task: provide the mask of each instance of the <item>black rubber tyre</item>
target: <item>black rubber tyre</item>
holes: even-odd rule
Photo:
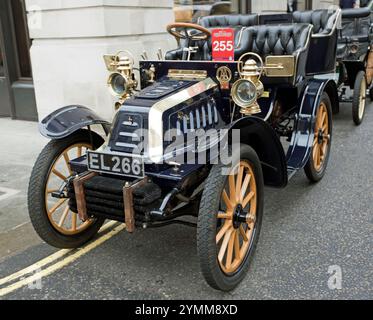
[[[367,86],[365,72],[361,71],[357,74],[354,87],[353,101],[352,104],[352,114],[354,123],[358,126],[362,123],[365,115],[366,99],[366,94]],[[363,97],[361,96],[363,93]]]
[[[206,182],[201,201],[198,220],[197,237],[197,246],[200,264],[202,273],[208,284],[214,289],[228,292],[234,289],[243,280],[247,273],[255,251],[261,228],[263,212],[264,194],[264,182],[262,169],[260,161],[254,149],[246,145],[241,145],[241,151],[240,160],[244,160],[252,166],[256,181],[257,199],[257,217],[249,248],[238,270],[233,274],[229,275],[224,272],[221,267],[218,260],[218,249],[216,241],[218,220],[218,213],[222,199],[221,196],[227,182],[228,177],[222,174],[223,165],[214,165]]]
[[[54,228],[47,215],[45,203],[45,189],[52,165],[68,147],[78,143],[84,143],[91,144],[90,133],[86,130],[80,130],[65,139],[50,141],[42,151],[37,160],[32,172],[29,184],[28,193],[28,209],[30,218],[34,228],[39,236],[47,243],[52,246],[58,248],[77,248],[81,246],[91,239],[99,230],[104,222],[104,219],[99,218],[85,230],[78,234],[69,236],[61,233]],[[92,141],[95,150],[105,142],[98,134],[92,132]]]
[[[321,169],[317,170],[315,165],[313,156],[314,148],[311,149],[311,154],[309,159],[304,169],[306,175],[311,182],[315,183],[320,181],[324,177],[330,157],[330,153],[332,142],[333,125],[332,121],[332,108],[330,99],[327,93],[324,92],[321,97],[321,101],[319,109],[323,103],[326,107],[328,116],[329,132],[329,141],[326,152],[326,156],[323,161]]]

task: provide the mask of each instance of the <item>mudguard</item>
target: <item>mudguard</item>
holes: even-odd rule
[[[273,128],[266,122],[262,119],[257,117],[247,117],[239,120],[232,124],[230,131],[236,129],[240,130],[241,142],[242,143],[249,145],[255,150],[258,155],[261,162],[264,176],[265,185],[269,186],[282,188],[286,186],[288,182],[287,167],[285,154],[281,142]]]
[[[355,61],[345,61],[343,62],[345,66],[347,72],[348,78],[348,84],[352,90],[353,89],[354,89],[355,82],[357,75],[360,71],[364,71],[365,73],[366,66],[365,68],[366,62],[367,61],[362,61],[359,60]]]
[[[290,178],[296,171],[305,167],[310,157],[314,139],[314,131],[317,109],[321,101],[322,92],[326,92],[330,95],[331,90],[335,90],[336,85],[333,80],[311,79],[306,86],[302,95],[301,94],[300,108],[290,146],[287,154],[288,172]],[[333,105],[334,97],[330,97]]]
[[[102,125],[103,128],[106,134],[108,134],[110,127],[110,123],[99,116],[94,112],[90,109],[86,107],[78,105],[70,105],[62,108],[54,112],[41,121],[39,125],[39,130],[42,135],[47,138],[54,140],[61,139],[66,137],[72,134],[78,130],[84,127],[88,127],[92,125]]]

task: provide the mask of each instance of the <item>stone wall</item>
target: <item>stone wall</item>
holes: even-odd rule
[[[108,76],[102,56],[107,53],[115,53],[120,50],[125,49],[130,50],[138,61],[141,53],[146,50],[150,58],[156,58],[156,51],[161,47],[164,52],[176,46],[175,40],[165,32],[166,25],[174,21],[173,0],[26,0],[30,29],[30,36],[33,40],[31,55],[33,74],[39,119],[62,106],[73,104],[81,104],[90,107],[109,120],[114,112],[113,102],[115,98],[111,96],[106,86]]]

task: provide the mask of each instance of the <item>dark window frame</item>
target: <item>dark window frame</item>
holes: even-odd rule
[[[13,1],[10,1],[8,11],[9,17],[11,25],[11,31],[13,40],[14,38],[13,45],[13,51],[15,55],[16,80],[15,78],[13,82],[33,82],[32,69],[30,54],[30,49],[32,41],[31,40],[29,34],[27,17],[26,13],[26,9],[25,0],[18,0],[21,4],[22,13],[22,17],[24,25],[24,30],[27,43],[27,48],[26,53],[29,65],[31,75],[30,77],[26,77],[22,75],[21,66],[20,56],[18,44],[18,39],[16,31],[15,22],[14,12],[13,7],[14,6]]]

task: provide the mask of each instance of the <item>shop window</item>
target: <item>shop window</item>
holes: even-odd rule
[[[27,25],[25,5],[23,0],[11,0],[11,6],[13,17],[14,28],[16,45],[17,53],[19,74],[19,78],[30,78],[32,77],[30,57],[29,52],[31,43],[29,38]]]
[[[176,22],[189,22],[196,23],[201,16],[227,14],[231,13],[232,9],[231,7],[232,5],[231,1],[226,1],[212,0],[208,1],[196,0],[174,0],[174,8],[175,18]]]

